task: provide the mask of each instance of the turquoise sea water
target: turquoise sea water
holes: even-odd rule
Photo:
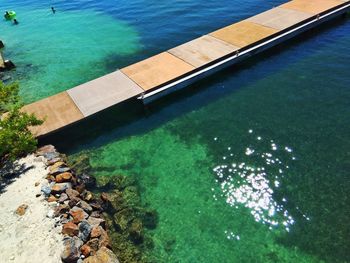
[[[228,69],[198,83],[179,93],[151,104],[147,113],[140,107],[131,104],[128,118],[122,118],[118,109],[100,115],[94,120],[98,125],[83,124],[66,133],[65,140],[78,131],[79,135],[66,144],[56,141],[62,150],[74,155],[84,152],[89,153],[96,175],[123,174],[136,176],[141,189],[142,202],[159,212],[159,223],[156,229],[150,231],[155,243],[152,253],[162,262],[350,262],[349,207],[350,177],[350,79],[348,75],[350,55],[350,24],[347,18],[340,19],[236,66]],[[220,27],[277,5],[283,1],[171,1],[167,2],[119,1],[52,1],[58,11],[53,17],[48,6],[33,0],[22,1],[15,4],[9,1],[0,4],[1,9],[16,9],[20,25],[14,26],[2,21],[0,25],[1,38],[9,45],[5,53],[19,66],[12,78],[20,78],[22,93],[28,102],[50,95],[186,41]]]

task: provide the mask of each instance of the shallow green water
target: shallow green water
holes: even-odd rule
[[[341,262],[348,260],[347,248],[350,240],[347,235],[349,211],[346,197],[350,187],[348,179],[349,157],[349,133],[350,99],[349,80],[345,77],[340,81],[342,71],[348,66],[340,57],[331,75],[328,68],[320,66],[320,60],[325,65],[333,60],[334,53],[325,49],[315,53],[302,60],[233,92],[222,98],[177,117],[145,133],[129,135],[117,140],[112,139],[118,132],[97,141],[91,152],[92,162],[97,174],[136,174],[142,187],[143,202],[158,210],[160,217],[159,226],[152,233],[156,244],[153,253],[165,262]],[[240,173],[247,167],[256,171],[248,170],[246,174]],[[226,73],[220,74],[223,79],[227,77]],[[236,163],[237,172],[231,165]]]
[[[6,56],[16,63],[17,71],[12,73],[14,79],[21,82],[21,95],[26,103],[50,96],[105,74],[113,69],[108,68],[109,63],[115,62],[115,56],[127,56],[138,51],[140,47],[138,32],[125,22],[117,20],[96,11],[88,10],[81,12],[77,10],[67,11],[53,15],[48,9],[35,9],[30,11],[26,9],[16,9],[21,24],[15,26],[9,22],[2,25],[7,29],[2,32],[1,37],[6,40]]]

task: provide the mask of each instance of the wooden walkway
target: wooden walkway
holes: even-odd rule
[[[136,97],[147,101],[190,84],[221,69],[273,46],[348,11],[350,6],[350,0],[293,0],[275,8],[213,32],[157,55],[66,91],[31,104],[27,105],[22,109],[26,112],[35,113],[38,117],[46,119],[44,124],[32,130],[36,136],[41,136],[57,130],[124,101]]]

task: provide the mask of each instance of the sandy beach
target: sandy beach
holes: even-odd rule
[[[37,197],[35,196],[40,193],[41,186],[47,184],[46,176],[47,171],[44,163],[42,157],[36,157],[32,154],[18,161],[17,164],[23,165],[27,168],[32,167],[23,173],[4,189],[0,196],[0,234],[1,238],[0,245],[1,257],[0,261],[4,263],[10,262],[23,263],[36,263],[44,261],[50,263],[61,262],[60,255],[63,248],[62,237],[60,234],[61,227],[54,227],[55,221],[47,217],[48,212],[52,209],[43,196]],[[21,216],[16,213],[17,208],[22,205],[27,206],[25,213]]]

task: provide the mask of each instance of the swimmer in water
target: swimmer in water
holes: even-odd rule
[[[51,9],[53,13],[54,15],[56,11],[54,7],[51,7]]]

